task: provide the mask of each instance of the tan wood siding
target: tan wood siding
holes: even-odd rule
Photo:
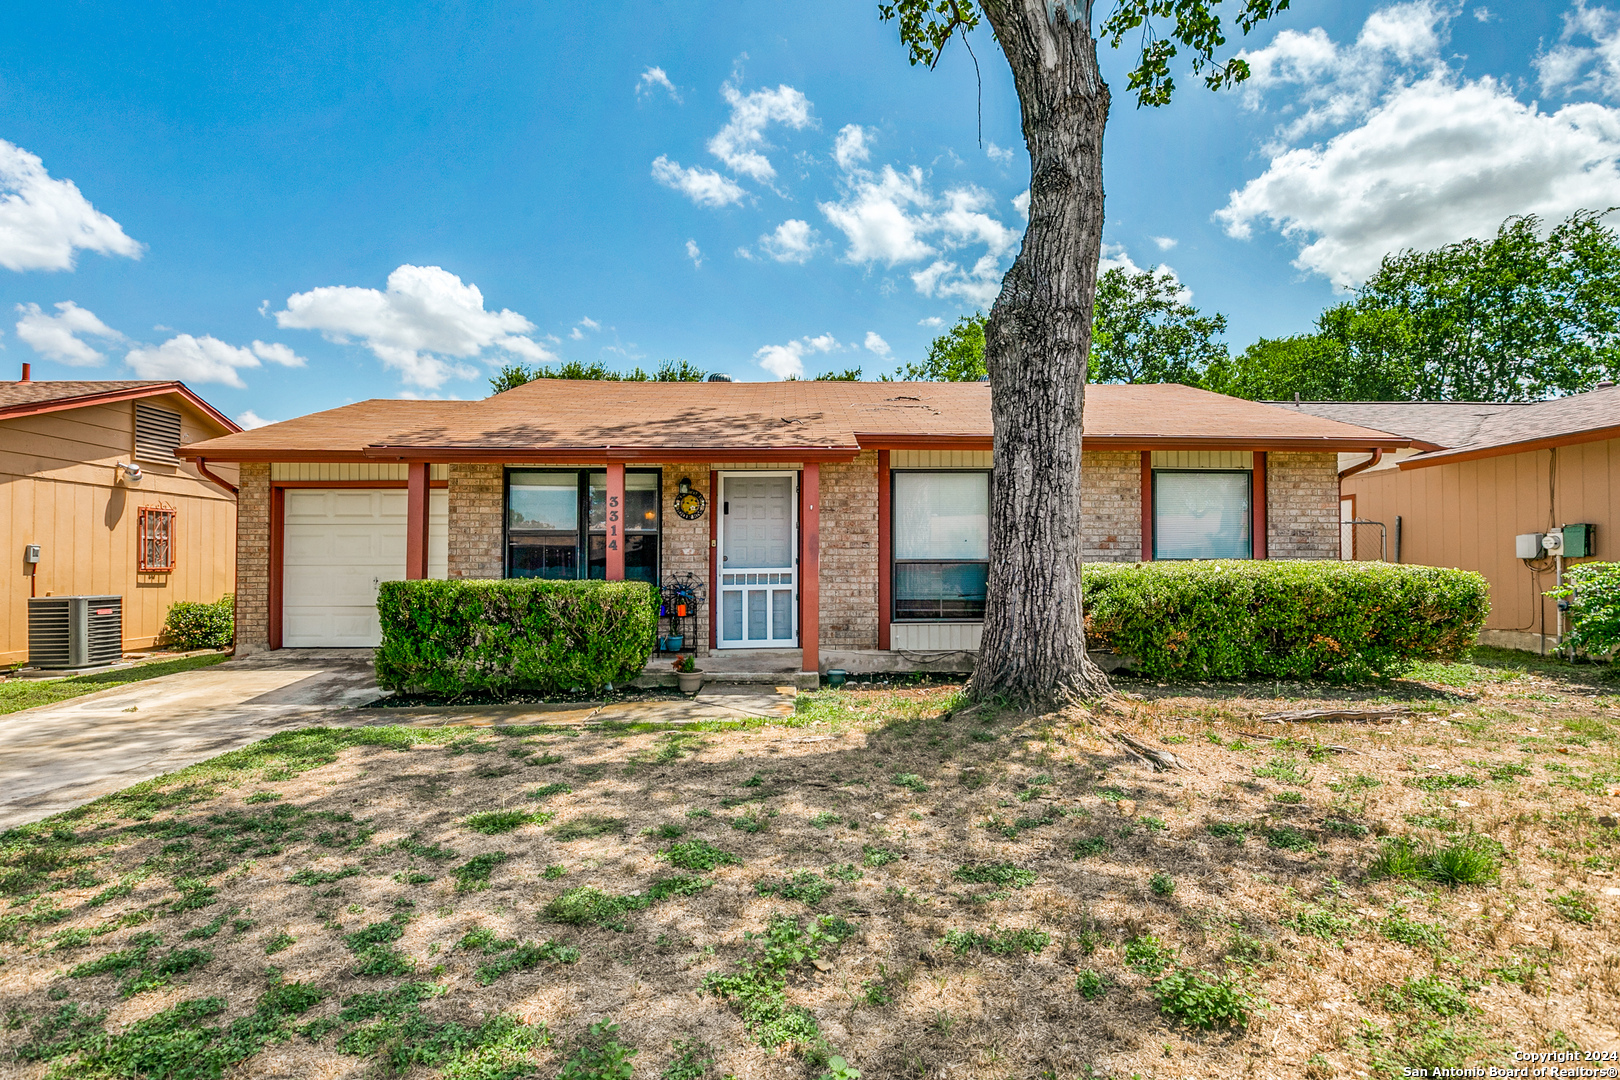
[[[0,421],[0,555],[7,584],[0,619],[0,664],[22,661],[27,655],[27,602],[31,584],[22,552],[26,544],[40,544],[42,551],[34,586],[39,596],[87,593],[119,594],[123,597],[125,649],[148,648],[158,635],[170,604],[178,600],[214,600],[233,589],[235,503],[229,494],[184,464],[143,463],[144,479],[135,488],[115,483],[116,463],[132,460],[134,439],[134,402],[120,402]],[[146,504],[175,507],[175,569],[167,574],[137,572],[137,510]],[[216,436],[220,430],[178,397],[158,397],[155,403],[182,414],[182,442]],[[221,467],[221,477],[233,483],[237,469]]]
[[[1585,521],[1597,524],[1595,560],[1620,560],[1620,439],[1486,458],[1414,470],[1381,470],[1358,474],[1342,482],[1344,495],[1355,495],[1357,515],[1363,520],[1384,521],[1390,532],[1390,553],[1393,560],[1395,518],[1402,518],[1401,562],[1478,570],[1490,580],[1492,607],[1486,626],[1490,630],[1538,633],[1544,616],[1548,635],[1555,630],[1556,608],[1540,594],[1553,587],[1554,573],[1533,574],[1514,554],[1514,536]],[[1361,533],[1364,541],[1377,533]]]

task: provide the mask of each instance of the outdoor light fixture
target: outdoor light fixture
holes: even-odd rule
[[[679,493],[683,495],[690,493],[691,489],[691,479],[684,477],[678,483]]]
[[[119,479],[131,485],[136,485],[140,483],[143,477],[142,468],[137,464],[129,464],[118,462],[115,467],[120,470]]]

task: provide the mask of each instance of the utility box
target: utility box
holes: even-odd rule
[[[121,596],[62,596],[28,599],[29,667],[49,669],[72,669],[114,664],[122,658]]]
[[[1543,534],[1539,533],[1518,534],[1515,539],[1515,554],[1518,559],[1536,559],[1542,557],[1542,544]]]
[[[1577,524],[1565,525],[1562,530],[1564,546],[1563,553],[1567,558],[1577,558],[1595,555],[1595,525],[1590,523]]]

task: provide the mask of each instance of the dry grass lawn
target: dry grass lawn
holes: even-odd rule
[[[518,1077],[811,1078],[836,1075],[836,1055],[866,1078],[1309,1077],[1400,1075],[1403,1068],[1508,1064],[1513,1051],[1620,1051],[1620,695],[1592,671],[1483,653],[1470,663],[1429,665],[1387,686],[1167,685],[1122,678],[1116,706],[1043,715],[963,709],[953,686],[855,688],[804,695],[793,722],[722,730],[368,728],[289,733],[3,837],[0,913],[0,1072],[16,1077]],[[1408,717],[1388,723],[1264,725],[1257,717],[1278,708],[1372,700],[1405,704]],[[1123,731],[1191,766],[1156,773],[1109,735]]]

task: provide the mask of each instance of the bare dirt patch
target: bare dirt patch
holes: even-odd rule
[[[611,1063],[629,1057],[635,1077],[819,1078],[834,1054],[873,1077],[1287,1076],[1398,1075],[1403,1067],[1507,1064],[1512,1051],[1620,1050],[1620,757],[1620,697],[1579,670],[1482,653],[1483,662],[1431,666],[1383,688],[1118,683],[1125,694],[1111,709],[1036,715],[962,708],[954,687],[854,689],[805,695],[791,724],[683,731],[377,729],[289,734],[4,837],[0,1057],[13,1075],[452,1076],[627,1075]],[[1409,711],[1391,724],[1261,724],[1279,709],[1394,698]],[[1109,733],[1175,754],[1191,768],[1156,772]]]

